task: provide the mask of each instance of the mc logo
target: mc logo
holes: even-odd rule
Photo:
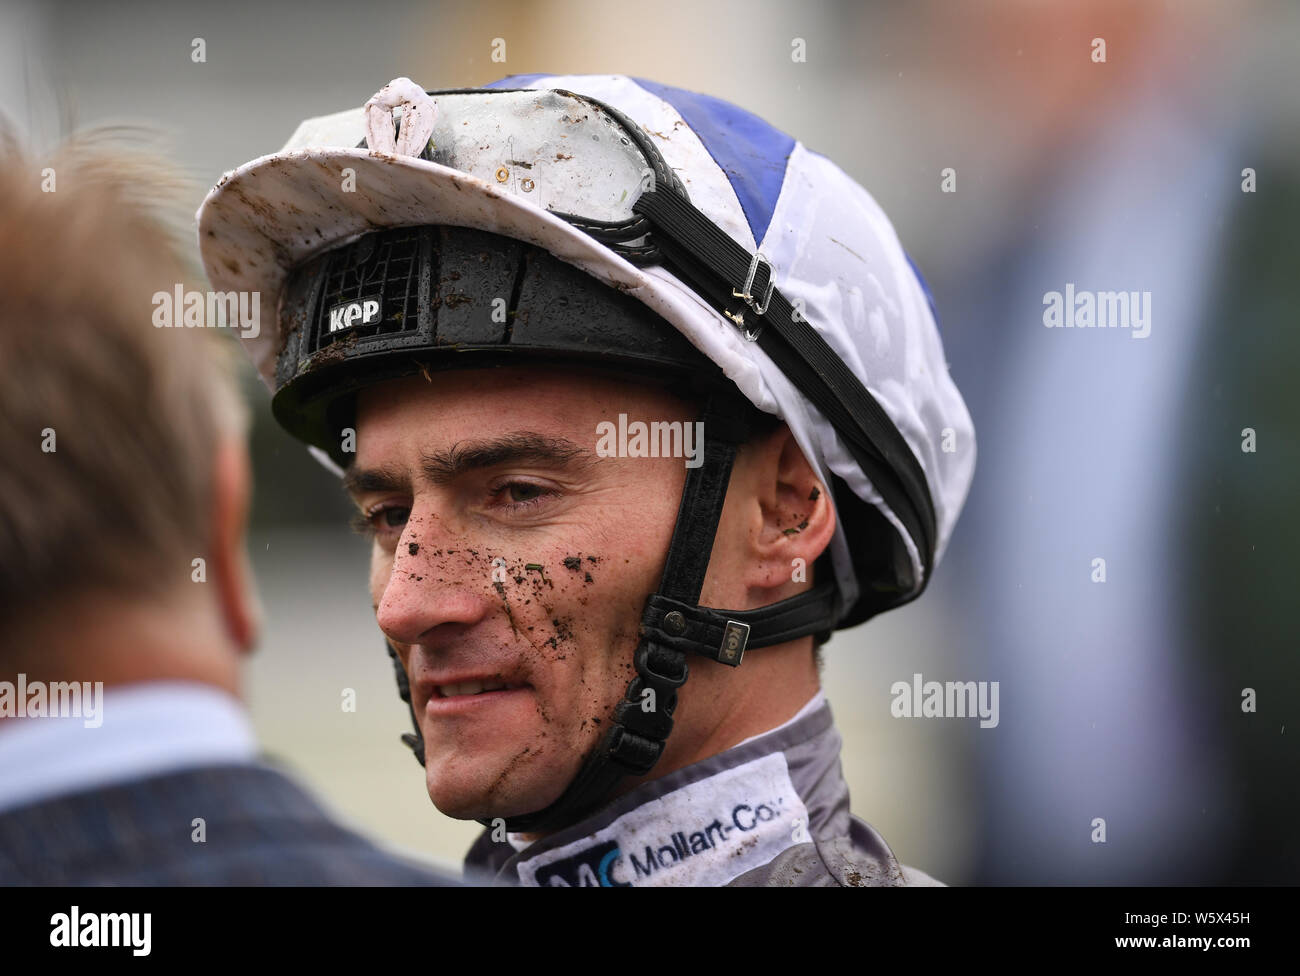
[[[621,887],[632,886],[629,882],[621,881],[615,876],[615,870],[622,855],[616,840],[609,840],[581,851],[569,857],[539,868],[536,874],[536,883],[541,886],[564,886],[571,887],[582,886]]]

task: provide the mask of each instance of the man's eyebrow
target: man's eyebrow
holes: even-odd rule
[[[364,469],[350,468],[345,473],[343,479],[343,489],[352,499],[369,492],[379,493],[409,490],[410,483],[405,474],[396,469],[386,468],[374,468]]]
[[[559,468],[584,467],[595,459],[590,451],[567,439],[530,432],[521,432],[487,440],[459,442],[446,450],[422,454],[421,460],[422,473],[427,480],[436,485],[446,484],[468,471],[508,463],[532,462]]]

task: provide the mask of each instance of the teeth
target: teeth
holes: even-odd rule
[[[441,697],[453,697],[471,695],[476,695],[481,693],[499,690],[510,690],[521,686],[515,685],[509,685],[503,682],[490,680],[483,681],[469,681],[439,686],[438,691]]]

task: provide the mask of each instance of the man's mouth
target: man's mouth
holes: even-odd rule
[[[433,717],[442,718],[476,715],[486,710],[495,714],[496,709],[527,705],[533,690],[531,685],[517,681],[510,681],[494,678],[466,678],[458,681],[432,685],[431,693],[424,707],[426,713]]]
[[[474,696],[496,691],[509,691],[518,690],[528,687],[523,683],[512,683],[486,679],[484,680],[470,680],[434,686],[434,698],[448,698],[466,696]]]

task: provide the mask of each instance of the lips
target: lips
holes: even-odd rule
[[[494,677],[459,677],[456,681],[430,682],[420,690],[428,689],[428,697],[423,706],[424,713],[436,720],[467,717],[484,714],[501,715],[500,708],[528,707],[533,691],[530,685]]]
[[[412,678],[412,688],[417,700],[427,700],[433,702],[449,699],[466,700],[497,693],[523,690],[531,687],[515,667],[493,667],[490,671],[480,665],[481,670],[443,668],[426,670],[417,666]]]
[[[523,683],[512,683],[494,679],[469,679],[456,682],[450,682],[433,686],[433,698],[450,698],[466,696],[473,696],[498,691],[508,691],[519,690],[527,686]]]

